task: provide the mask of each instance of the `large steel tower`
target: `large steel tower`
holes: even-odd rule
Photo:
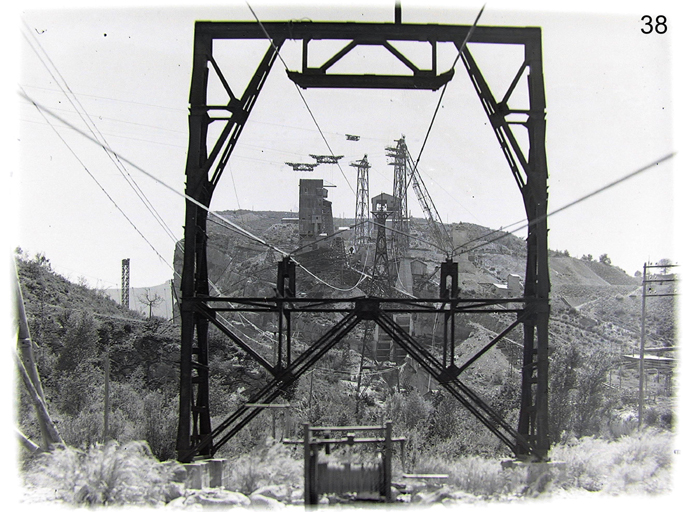
[[[350,165],[357,168],[357,179],[356,204],[354,226],[354,244],[357,248],[367,244],[370,239],[370,210],[369,187],[369,169],[371,166],[367,159],[367,155],[364,155],[363,159],[356,162],[351,162]]]

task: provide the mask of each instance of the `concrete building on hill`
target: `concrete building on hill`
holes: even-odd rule
[[[521,276],[517,274],[508,274],[507,280],[507,284],[489,283],[480,283],[481,286],[487,291],[499,297],[508,298],[512,298],[521,297],[523,294],[523,284]]]
[[[327,200],[328,194],[328,190],[321,179],[301,179],[299,183],[299,215],[298,219],[299,227],[299,239],[301,245],[315,241],[321,235],[328,234],[332,234],[334,230],[331,201]]]

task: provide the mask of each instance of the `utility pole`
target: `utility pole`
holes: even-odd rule
[[[645,324],[646,326],[646,297],[672,297],[677,295],[674,293],[647,293],[653,290],[652,286],[647,286],[649,285],[676,282],[675,275],[666,275],[666,269],[679,266],[674,264],[655,265],[651,265],[644,263],[643,268],[641,326],[640,346],[639,355],[639,391],[638,414],[638,430],[642,427],[645,376],[644,369],[644,358],[646,335]],[[654,268],[664,269],[664,278],[658,278],[648,279],[648,270]]]
[[[107,343],[105,355],[104,366],[104,414],[103,437],[103,441],[106,443],[109,439],[109,422],[111,405],[110,407],[110,339],[107,339]]]

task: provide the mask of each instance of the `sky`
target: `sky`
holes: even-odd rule
[[[11,90],[17,118],[15,144],[17,159],[8,172],[9,246],[46,255],[57,272],[73,280],[85,279],[93,288],[119,288],[122,258],[131,258],[131,286],[155,286],[173,277],[170,265],[175,241],[183,237],[184,201],[182,197],[188,134],[187,118],[195,20],[256,21],[245,2],[224,2],[200,8],[169,2],[143,2],[144,8],[87,8],[69,2],[55,11],[30,2],[16,17],[14,45],[20,56]],[[542,10],[534,3],[520,3],[514,12],[504,2],[488,2],[478,25],[538,26],[542,27],[549,181],[549,211],[554,211],[677,150],[674,134],[674,57],[678,46],[673,27],[664,34],[642,34],[644,14],[674,16],[666,2],[619,6],[599,1],[573,3],[569,10]],[[392,170],[383,149],[404,135],[414,159],[422,146],[441,92],[308,89],[300,93],[284,72],[301,66],[300,43],[286,42],[250,117],[212,201],[212,211],[243,209],[297,211],[299,178],[321,178],[329,183],[334,216],[354,216],[355,169],[348,164],[369,155],[371,196],[392,190]],[[419,170],[444,222],[470,222],[497,229],[525,219],[521,196],[464,68],[458,63],[424,147]],[[674,179],[678,156],[549,218],[549,246],[575,256],[608,254],[614,264],[632,274],[646,262],[667,258],[677,261],[675,200],[680,183]],[[261,21],[293,20],[393,22],[394,1],[344,2],[324,8],[309,0],[295,3],[252,1],[251,6]],[[469,45],[496,98],[501,97],[521,63],[519,49],[497,45]],[[251,76],[268,43],[264,41],[216,44],[216,57],[233,89],[240,91]],[[436,3],[403,1],[403,23],[472,24],[482,4],[469,2]],[[334,70],[366,73],[401,72],[403,68],[376,48],[360,50]],[[327,143],[335,155],[344,155],[339,167],[323,164],[311,173],[294,172],[285,162],[310,162],[309,154],[329,154]],[[117,158],[36,106],[32,101],[86,132],[91,129],[117,154]],[[449,68],[456,54],[451,45],[439,46],[439,71]],[[320,43],[310,51],[313,65],[338,48]],[[416,44],[400,47],[419,63],[425,62],[425,47]],[[413,216],[424,216],[414,195],[408,197]],[[522,93],[511,100],[511,107],[523,106]],[[359,142],[346,141],[345,133],[361,136]]]

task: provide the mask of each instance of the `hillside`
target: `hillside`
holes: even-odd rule
[[[51,271],[48,259],[20,257],[17,263],[39,367],[51,411],[60,422],[62,433],[75,446],[101,440],[105,353],[111,357],[113,434],[120,440],[146,438],[157,456],[173,457],[177,410],[179,325],[122,308],[103,293],[70,282]],[[623,354],[632,354],[639,342],[640,301],[638,280],[605,263],[583,261],[555,251],[550,256],[551,284],[550,356],[551,360],[551,437],[560,442],[564,431],[578,435],[611,435],[634,409],[638,372],[621,364]],[[359,376],[364,332],[360,325],[333,349],[290,390],[288,420],[279,424],[279,436],[289,436],[306,421],[316,424],[375,424],[383,418],[394,418],[398,434],[410,436],[412,454],[447,450],[465,454],[500,455],[506,452],[496,439],[483,433],[479,424],[410,359],[376,363],[367,353]],[[273,296],[280,253],[210,221],[208,256],[212,293],[242,296]],[[351,234],[349,230],[338,242],[294,255],[306,271],[297,271],[297,295],[304,297],[349,297],[368,291],[359,271],[368,272],[372,256],[351,258],[346,249]],[[522,332],[517,327],[459,377],[514,425],[519,401]],[[209,332],[212,415],[218,422],[262,386],[267,374],[257,363],[213,328]],[[457,256],[463,295],[493,297],[506,287],[509,274],[525,275],[525,242],[512,235]],[[467,360],[515,319],[513,314],[502,312],[484,315],[462,314],[455,327],[457,360]],[[291,212],[237,212],[221,213],[283,251],[294,251],[298,244],[297,225],[283,221]],[[444,258],[429,242],[425,221],[414,220],[409,257],[426,263],[425,275],[415,277],[416,294],[430,298],[438,293],[438,266]],[[271,360],[277,317],[273,314],[222,314],[233,332]],[[664,298],[648,302],[648,346],[667,347],[674,342],[673,302]],[[340,319],[335,314],[292,316],[292,345],[295,355],[303,352]],[[669,402],[671,378],[664,373],[648,377],[648,424],[670,427],[673,419]],[[239,442],[226,445],[222,456],[235,456],[258,445],[263,436],[272,434],[269,416],[261,415],[240,435]],[[414,337],[440,358],[443,326],[422,315],[414,318]],[[455,246],[476,238],[485,241],[497,232],[471,224],[452,225]],[[23,432],[36,435],[35,417],[22,400],[20,419]],[[175,266],[180,272],[180,247],[175,254]]]
[[[173,457],[176,405],[178,346],[179,333],[177,327],[157,317],[150,319],[138,312],[121,307],[104,292],[71,282],[52,270],[49,260],[40,254],[32,258],[20,253],[15,260],[36,360],[49,411],[63,439],[72,446],[82,447],[103,440],[103,412],[105,361],[108,355],[110,362],[110,395],[111,401],[110,436],[121,441],[146,439],[155,454],[163,458]],[[37,440],[40,436],[34,410],[23,387],[18,388],[18,429],[29,438]]]
[[[622,354],[632,354],[639,341],[640,305],[638,279],[609,264],[570,257],[565,253],[552,250],[549,259],[551,283],[551,312],[550,335],[551,351],[564,354],[568,350],[583,350],[587,355],[605,350],[604,359],[610,363],[602,375],[608,380],[618,373],[625,386],[624,393],[632,395],[637,384],[633,375],[619,366]],[[506,286],[509,274],[517,274],[524,281],[526,258],[525,241],[513,234],[499,239],[500,232],[472,224],[459,223],[450,225],[459,265],[459,285],[465,295],[491,298]],[[276,277],[276,262],[282,257],[274,251],[246,239],[232,230],[209,223],[209,275],[218,290],[227,290],[242,296],[267,296],[272,294]],[[343,297],[342,289],[351,288],[358,283],[358,275],[343,265],[331,248],[328,252],[296,253],[297,260],[333,287],[322,284],[303,272],[297,273],[297,291],[300,296]],[[520,356],[519,345],[524,339],[517,328],[472,367],[472,386],[485,394],[503,385],[512,367],[516,367]],[[297,216],[289,212],[237,212],[221,212],[269,243],[287,251],[295,250],[298,236],[296,224],[282,222],[283,218]],[[458,329],[459,355],[465,358],[512,321],[508,314],[492,315],[462,315]],[[432,276],[416,293],[422,296],[436,296],[439,276],[435,272],[444,257],[431,242],[424,219],[412,219],[409,257],[426,263],[426,277]],[[673,303],[662,300],[648,305],[647,333],[650,346],[667,346],[673,343]],[[323,316],[310,325],[294,320],[294,336],[305,344],[321,335],[333,322]],[[440,340],[440,328],[416,318],[416,336],[427,344],[438,347]],[[412,377],[389,381],[391,385],[401,384],[424,392],[433,389],[421,369],[412,368]],[[349,335],[350,360],[357,361],[362,337],[358,332]],[[373,261],[372,252],[367,259],[348,259],[347,264],[368,271],[367,261]],[[260,328],[272,332],[276,327],[271,321],[251,318]],[[335,219],[336,226],[353,224],[351,219]],[[340,236],[349,247],[351,231]],[[651,386],[664,393],[665,383]],[[353,378],[352,367],[343,369]],[[491,389],[491,380],[499,384]],[[483,243],[494,238],[499,238],[492,243]]]

